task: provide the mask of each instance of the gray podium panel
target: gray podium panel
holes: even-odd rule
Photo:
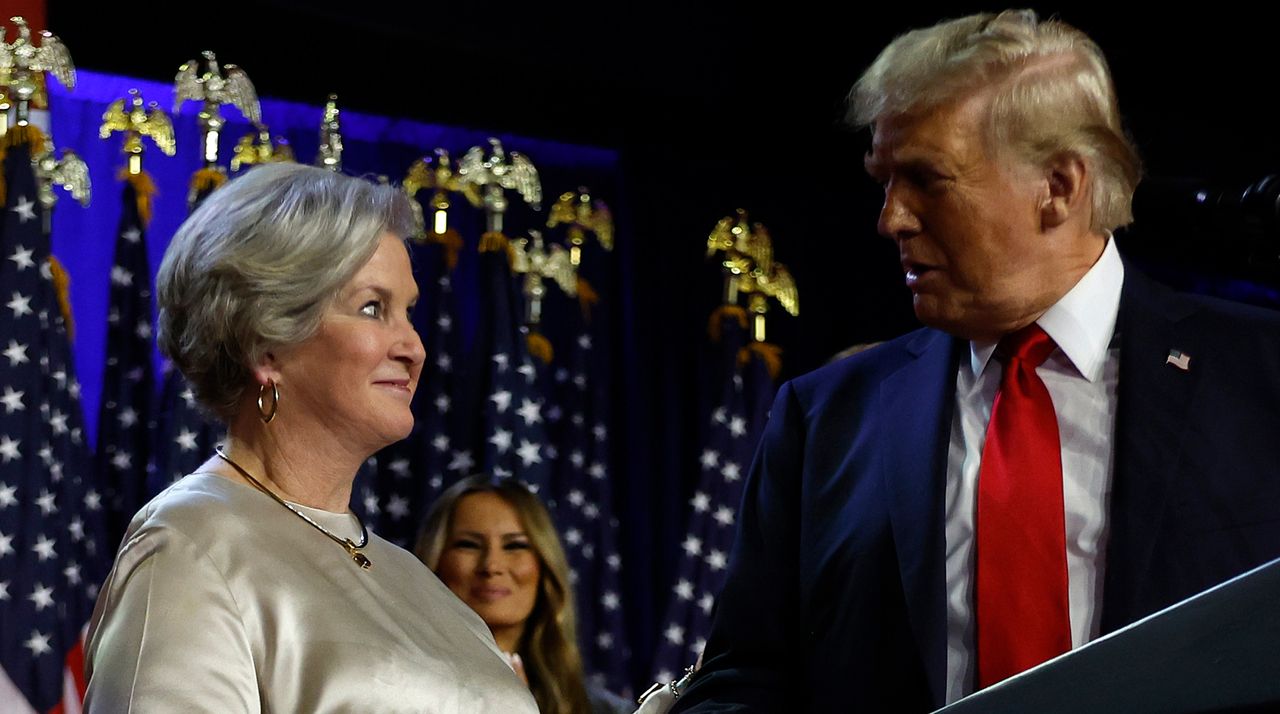
[[[948,714],[1122,712],[1126,714],[1148,712],[1280,711],[1280,560],[1276,560],[1115,632],[939,710]]]

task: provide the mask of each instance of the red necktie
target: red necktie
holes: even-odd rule
[[[978,686],[984,688],[1071,649],[1060,437],[1050,393],[1035,371],[1057,346],[1041,328],[1034,324],[1002,338],[995,355],[1004,363],[1002,379],[992,407],[979,473],[976,522],[977,554],[975,595]]]

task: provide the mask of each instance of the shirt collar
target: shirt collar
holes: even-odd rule
[[[1036,321],[1055,342],[1066,357],[1085,379],[1093,383],[1102,377],[1108,349],[1115,329],[1124,274],[1124,267],[1110,233],[1102,255],[1073,288]],[[996,349],[997,341],[971,341],[971,368],[975,376],[982,374]]]

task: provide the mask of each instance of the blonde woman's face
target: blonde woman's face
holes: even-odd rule
[[[465,495],[457,503],[436,572],[448,588],[480,615],[496,636],[503,630],[522,630],[535,605],[541,574],[541,565],[515,509],[496,493],[482,492]]]

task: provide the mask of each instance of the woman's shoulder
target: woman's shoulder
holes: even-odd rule
[[[193,473],[177,481],[162,491],[138,511],[132,520],[126,533],[126,541],[133,535],[142,531],[160,529],[175,529],[189,536],[195,537],[210,530],[218,530],[243,517],[245,508],[251,506],[251,494],[247,488],[215,474]]]
[[[212,551],[236,542],[234,535],[246,533],[252,520],[260,520],[259,505],[255,504],[250,489],[213,474],[195,473],[182,478],[158,494],[135,514],[126,531],[117,552],[116,569],[131,567],[145,561],[154,561],[163,554],[186,550],[186,556],[198,558],[209,555]]]

